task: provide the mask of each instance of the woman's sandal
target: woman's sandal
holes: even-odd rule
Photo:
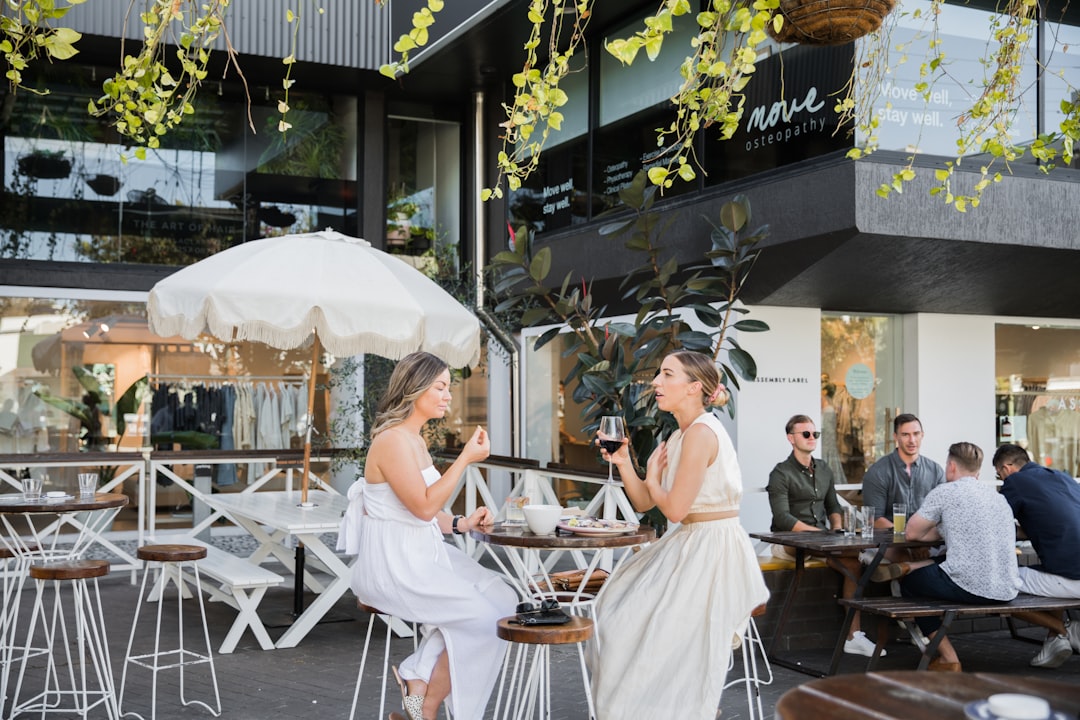
[[[412,695],[408,694],[407,684],[401,677],[396,666],[391,666],[391,669],[398,685],[402,696],[402,706],[408,716],[409,720],[423,720],[422,711],[425,697],[422,695]],[[395,718],[391,717],[391,720],[398,720]],[[391,716],[396,715],[396,713],[392,713]]]

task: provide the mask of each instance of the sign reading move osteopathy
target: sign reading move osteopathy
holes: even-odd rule
[[[851,72],[852,56],[851,46],[816,48],[793,46],[758,62],[752,81],[746,86],[743,118],[738,129],[729,141],[719,140],[716,130],[709,133],[705,148],[705,162],[709,183],[723,182],[852,146],[852,140],[846,128],[838,128],[833,95],[844,86]]]

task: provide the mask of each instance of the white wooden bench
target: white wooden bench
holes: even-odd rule
[[[207,557],[197,562],[201,577],[212,579],[221,585],[203,582],[202,587],[210,600],[224,602],[236,609],[239,613],[219,649],[220,654],[232,653],[245,631],[249,627],[263,650],[269,650],[275,647],[257,613],[258,606],[269,587],[276,586],[284,582],[283,577],[246,559],[193,538],[186,537],[174,541],[207,547]],[[185,582],[194,584],[194,577],[184,572]]]

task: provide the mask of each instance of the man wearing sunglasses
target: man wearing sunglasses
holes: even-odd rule
[[[842,526],[842,507],[836,495],[834,475],[827,464],[814,458],[812,453],[816,450],[820,433],[811,419],[805,415],[795,415],[787,423],[785,428],[792,451],[786,460],[776,465],[770,474],[767,488],[772,515],[772,532],[840,530]],[[853,596],[856,583],[850,579],[860,575],[861,569],[858,557],[826,558],[828,564],[844,576],[843,595],[846,599]],[[846,653],[872,656],[875,646],[860,629],[860,616],[855,613],[844,649]],[[784,545],[772,544],[773,556],[791,561],[794,557]]]

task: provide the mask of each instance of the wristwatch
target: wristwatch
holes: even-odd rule
[[[460,515],[454,515],[452,522],[452,530],[453,534],[462,535],[465,534],[458,529],[459,520],[461,520],[465,517]]]

